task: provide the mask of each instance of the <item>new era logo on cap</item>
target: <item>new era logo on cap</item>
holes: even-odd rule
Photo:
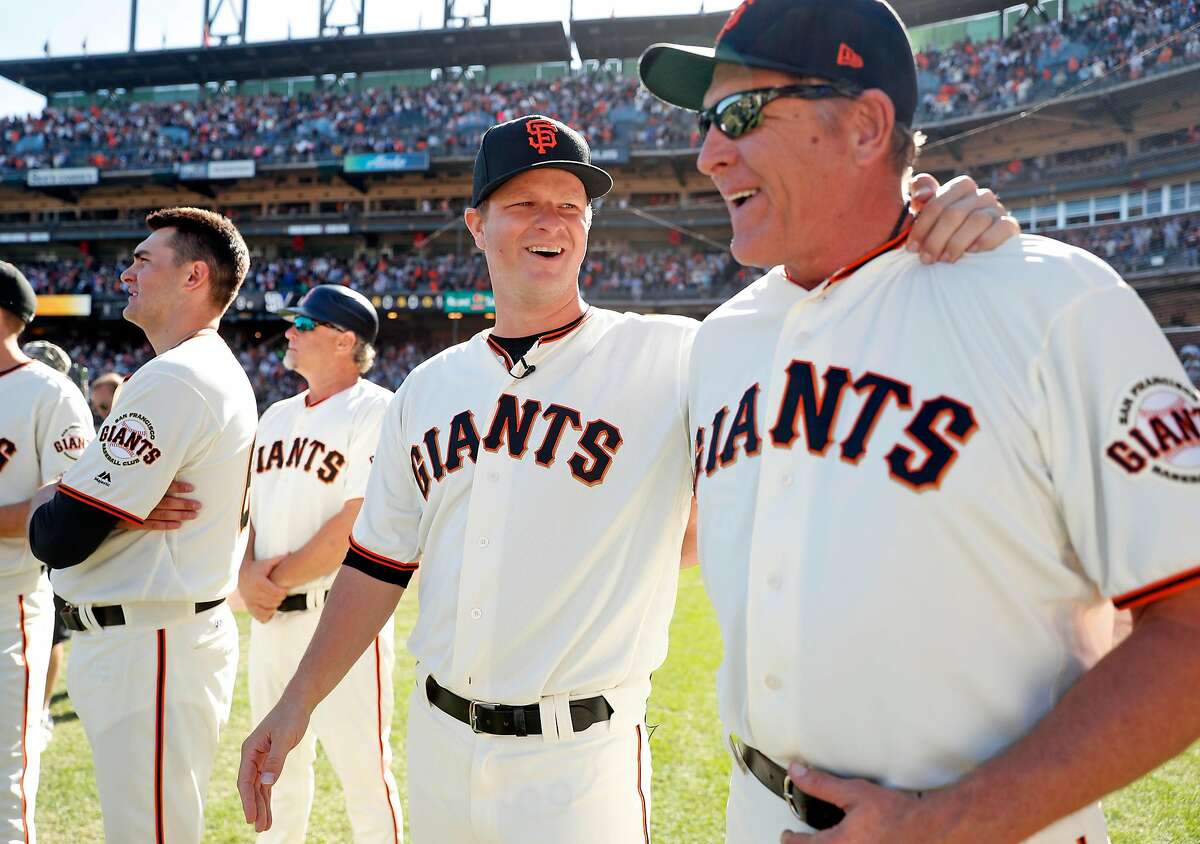
[[[864,67],[864,60],[860,54],[843,42],[839,45],[836,63],[839,66],[843,66],[856,69],[860,69]]]
[[[730,15],[716,37],[715,41],[719,42],[728,31],[735,27],[745,12],[746,8],[754,4],[755,0],[744,0]]]
[[[558,129],[556,125],[547,119],[533,119],[526,122],[526,131],[529,137],[528,144],[541,155],[545,155],[547,150],[557,146],[557,137]]]

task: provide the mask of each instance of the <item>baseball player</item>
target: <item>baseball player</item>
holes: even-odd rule
[[[649,841],[650,757],[644,720],[651,671],[663,661],[691,499],[691,447],[685,416],[687,362],[696,323],[685,318],[616,313],[586,306],[577,284],[591,218],[590,201],[607,193],[613,180],[590,162],[590,151],[580,134],[555,120],[534,114],[492,127],[480,143],[466,224],[487,259],[496,300],[496,326],[422,364],[405,380],[388,408],[362,511],[354,525],[348,553],[308,652],[276,707],[244,743],[239,785],[246,817],[261,830],[273,824],[272,788],[288,752],[304,733],[313,709],[369,644],[420,567],[420,614],[408,646],[419,662],[409,707],[407,742],[410,828],[417,842]]]
[[[698,162],[731,206],[734,256],[744,264],[776,267],[705,319],[694,344],[689,404],[695,447],[701,567],[723,633],[725,656],[718,680],[720,712],[736,755],[726,824],[731,842],[798,842],[1030,841],[1075,844],[1108,841],[1099,799],[1187,747],[1200,733],[1200,590],[1188,588],[1200,580],[1200,402],[1140,298],[1099,259],[1054,241],[1027,236],[953,265],[924,266],[904,248],[910,231],[894,140],[911,125],[917,90],[909,41],[892,8],[877,0],[749,0],[734,11],[712,51],[658,44],[641,58],[641,79],[662,100],[699,111],[705,141]],[[1110,652],[1114,608],[1134,608],[1134,632]],[[844,190],[833,195],[813,181],[814,171],[837,177]]]
[[[70,604],[63,616],[75,633],[67,684],[92,748],[106,839],[115,842],[198,842],[202,839],[204,799],[221,726],[229,715],[238,652],[237,631],[225,598],[234,588],[245,541],[247,479],[257,414],[254,396],[244,372],[215,329],[248,270],[248,253],[240,234],[228,219],[203,209],[177,208],[154,212],[146,218],[152,232],[135,250],[132,265],[121,275],[130,297],[123,316],[144,330],[157,355],[124,384],[97,437],[55,487],[47,487],[35,497],[29,531],[33,553],[50,566],[53,588]],[[154,517],[177,476],[204,506],[178,512],[179,530],[170,533],[127,530]]]
[[[367,298],[339,284],[313,287],[296,308],[280,312],[292,322],[284,364],[307,380],[308,390],[268,407],[260,420],[252,465],[250,491],[251,541],[239,580],[239,592],[252,615],[248,666],[252,718],[259,721],[273,708],[297,667],[320,618],[329,589],[348,548],[347,538],[361,507],[383,417],[393,393],[361,377],[372,365],[379,318]],[[403,826],[397,787],[391,771],[390,726],[393,703],[392,670],[394,658],[393,622],[389,616],[376,639],[313,714],[311,727],[291,757],[288,774],[274,790],[276,824],[259,836],[260,842],[303,842],[313,795],[316,743],[319,738],[341,782],[355,842],[400,842]]]
[[[54,481],[76,461],[93,434],[90,415],[81,394],[64,376],[22,352],[17,340],[36,312],[36,294],[22,273],[10,263],[0,261],[0,635],[6,657],[0,664],[0,840],[7,842],[35,841],[34,806],[38,787],[43,693],[53,631],[53,610],[50,584],[26,542],[25,529],[31,498],[41,486]]]
[[[41,721],[44,743],[52,738],[54,723],[50,710],[50,705],[54,687],[65,657],[65,642],[71,633],[61,618],[61,612],[66,606],[59,596],[53,595],[53,622],[52,643],[45,676]],[[88,401],[87,391],[86,367],[72,365],[69,355],[59,345],[46,341],[38,340],[25,343],[22,347],[22,352],[33,360],[38,360],[72,381],[80,390],[82,396]],[[24,540],[24,527],[22,523],[21,536]]]

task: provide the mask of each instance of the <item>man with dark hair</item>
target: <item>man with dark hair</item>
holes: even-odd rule
[[[67,685],[92,746],[106,837],[109,841],[201,841],[204,801],[221,727],[228,718],[237,663],[237,630],[225,599],[234,589],[245,542],[247,473],[257,418],[255,396],[239,363],[216,331],[248,268],[248,253],[239,233],[225,217],[194,209],[170,209],[149,215],[152,233],[134,249],[132,265],[121,275],[130,297],[123,316],[144,330],[157,355],[123,385],[97,437],[59,482],[45,487],[33,499],[28,531],[33,553],[50,567],[53,588],[69,603],[62,617],[75,634]],[[156,526],[179,528],[172,533],[128,529]],[[193,491],[204,506],[174,494]]]
[[[83,396],[63,375],[24,352],[17,341],[36,311],[36,296],[23,274],[11,264],[0,260],[0,644],[6,657],[0,661],[0,841],[34,841],[34,803],[38,786],[39,760],[44,742],[37,738],[43,711],[43,689],[52,642],[53,608],[50,584],[24,538],[31,498],[43,484],[53,482],[73,464],[94,432]]]

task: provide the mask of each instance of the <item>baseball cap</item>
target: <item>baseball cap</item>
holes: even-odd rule
[[[0,261],[0,307],[15,314],[27,324],[32,322],[36,311],[37,298],[31,285],[21,271],[11,263]]]
[[[375,308],[365,296],[347,287],[336,284],[322,284],[311,289],[296,306],[279,310],[279,315],[290,322],[298,316],[305,316],[318,322],[328,323],[342,329],[351,331],[367,342],[373,343],[378,333],[379,322]]]
[[[22,348],[22,352],[30,357],[40,361],[64,375],[69,373],[72,365],[69,355],[58,345],[48,341],[40,340],[36,340],[26,343]]]
[[[537,114],[525,116],[490,127],[484,134],[475,160],[471,206],[476,208],[494,191],[514,176],[537,167],[551,167],[570,171],[582,181],[589,200],[604,196],[613,187],[613,179],[606,171],[591,164],[591,150],[581,134],[558,120]]]
[[[724,62],[780,71],[799,76],[846,82],[865,90],[875,88],[886,92],[894,104],[897,123],[911,125],[917,102],[917,84],[914,57],[904,26],[894,9],[885,0],[743,0],[720,30],[713,49],[663,43],[651,45],[639,59],[639,75],[647,90],[667,103],[695,111],[703,110],[703,98],[711,82],[716,64]]]

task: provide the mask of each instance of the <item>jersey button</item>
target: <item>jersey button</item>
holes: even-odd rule
[[[473,608],[470,613],[472,620],[479,620],[482,616],[482,610],[478,608]]]
[[[478,547],[485,548],[489,545],[489,541],[487,537],[480,537],[478,541]]]
[[[779,690],[782,686],[782,682],[779,677],[773,674],[767,674],[764,679],[764,685],[769,689],[773,691]]]

